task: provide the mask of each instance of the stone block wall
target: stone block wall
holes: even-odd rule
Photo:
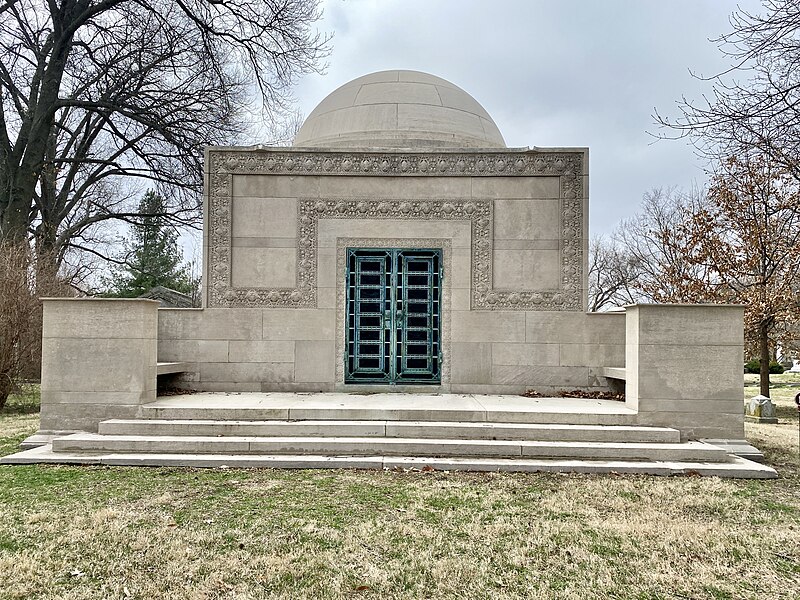
[[[159,309],[158,360],[191,363],[191,371],[181,379],[180,385],[189,389],[212,391],[330,391],[358,388],[336,380],[337,350],[341,350],[336,333],[337,310],[332,309]],[[625,315],[621,313],[573,314],[497,311],[453,311],[450,322],[449,376],[437,390],[461,393],[520,393],[532,388],[545,393],[566,389],[607,389],[607,381],[598,374],[598,367],[623,365],[625,353]],[[384,386],[364,386],[358,389],[381,390]]]
[[[607,388],[607,381],[597,375],[597,368],[624,364],[624,315],[586,315],[586,276],[588,152],[584,149],[417,152],[369,152],[226,148],[209,150],[204,249],[205,262],[204,311],[159,311],[159,360],[194,363],[195,367],[181,385],[201,390],[278,391],[382,390],[381,386],[344,386],[344,252],[347,247],[443,248],[444,256],[442,312],[442,385],[425,386],[442,392],[517,393],[533,388],[544,393],[565,389]]]
[[[110,418],[129,418],[135,416],[141,404],[155,400],[158,317],[158,301],[138,299],[43,299],[43,337],[40,428],[42,432],[73,430],[96,431],[98,422]]]
[[[638,419],[641,424],[677,427],[686,438],[713,438],[744,439],[742,381],[743,341],[743,307],[738,305],[674,305],[636,305],[626,307],[626,403],[638,412]]]

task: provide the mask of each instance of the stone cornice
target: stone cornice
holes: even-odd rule
[[[579,151],[496,150],[418,152],[404,151],[335,151],[315,149],[289,149],[223,150],[209,149],[209,172],[220,174],[280,174],[396,176],[579,176],[583,174],[583,153]]]

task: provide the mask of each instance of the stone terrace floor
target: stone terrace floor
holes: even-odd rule
[[[636,411],[627,407],[623,401],[576,398],[531,398],[514,395],[370,393],[314,393],[199,392],[189,394],[159,397],[156,401],[143,405],[143,412],[169,418],[174,413],[198,413],[194,418],[202,418],[199,413],[210,412],[224,414],[228,418],[295,419],[414,419],[418,420],[538,422],[549,420],[556,422],[626,422],[636,415]]]

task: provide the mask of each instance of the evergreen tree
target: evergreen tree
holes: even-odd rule
[[[186,268],[181,265],[182,253],[177,242],[178,235],[169,224],[165,215],[165,203],[164,198],[152,191],[148,191],[139,202],[139,216],[133,226],[133,236],[126,249],[126,264],[116,272],[109,283],[109,289],[104,295],[110,297],[130,298],[139,296],[156,286],[161,286],[188,294],[192,293],[194,284]]]

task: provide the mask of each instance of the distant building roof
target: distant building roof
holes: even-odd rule
[[[168,308],[189,308],[193,307],[192,298],[188,295],[163,286],[155,286],[140,296],[142,298],[157,300],[160,302],[161,307]]]

